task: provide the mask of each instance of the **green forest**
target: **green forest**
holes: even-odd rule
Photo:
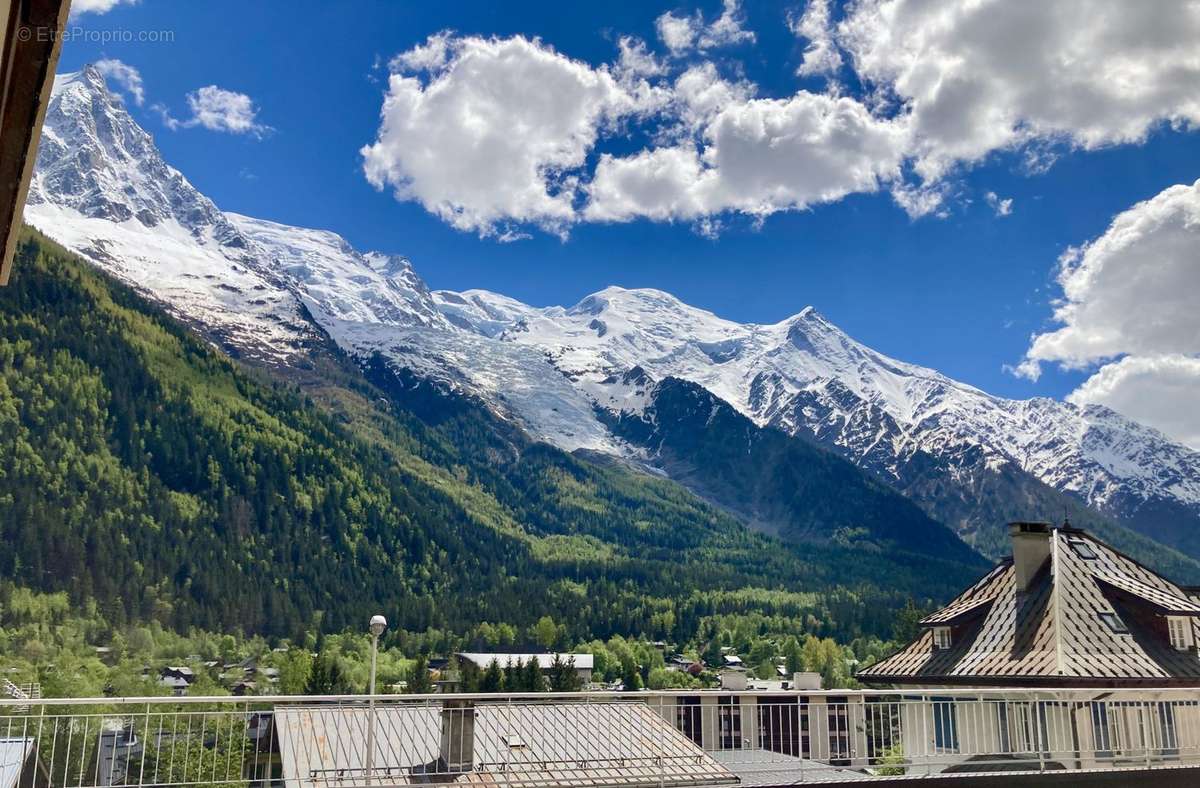
[[[977,577],[986,564],[968,553],[942,558],[840,538],[782,541],[751,530],[674,483],[615,464],[599,464],[538,443],[468,399],[414,384],[376,359],[361,369],[329,347],[316,348],[306,370],[250,368],[232,360],[145,300],[31,230],[21,240],[11,284],[0,290],[0,524],[6,549],[0,556],[0,653],[33,669],[47,654],[119,644],[128,659],[164,658],[173,648],[208,657],[217,647],[178,646],[192,638],[230,638],[225,650],[305,643],[319,655],[326,641],[383,611],[393,624],[384,641],[399,665],[462,646],[532,646],[540,620],[554,622],[554,648],[595,642],[665,640],[699,654],[724,640],[746,651],[765,640],[782,656],[789,644],[832,639],[860,660],[892,635],[897,611],[914,598],[922,606],[948,597]],[[59,632],[9,608],[12,598],[58,600]],[[640,664],[646,682],[655,665]]]

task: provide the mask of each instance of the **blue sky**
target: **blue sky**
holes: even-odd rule
[[[358,247],[405,254],[433,288],[487,288],[539,305],[569,304],[608,284],[657,287],[732,320],[775,322],[811,304],[865,344],[1008,397],[1067,396],[1108,362],[1145,349],[1115,347],[1091,356],[1068,349],[1045,355],[1037,381],[1004,370],[1025,358],[1033,335],[1051,332],[1059,257],[1069,248],[1101,239],[1116,215],[1173,187],[1200,179],[1200,136],[1187,127],[1195,105],[1171,86],[1155,85],[1144,102],[1071,95],[1079,80],[1039,86],[1016,66],[1040,55],[1022,48],[1088,44],[1077,30],[1034,19],[1012,20],[1013,30],[1040,31],[1006,40],[1005,24],[965,26],[955,37],[986,63],[995,51],[1018,65],[976,75],[987,87],[966,93],[959,106],[981,96],[978,117],[992,117],[998,105],[1013,119],[1007,138],[945,119],[946,107],[894,81],[891,103],[871,104],[888,68],[919,74],[902,52],[868,48],[881,65],[873,72],[853,59],[847,10],[835,4],[828,9],[825,41],[805,2],[732,4],[391,2],[190,3],[144,0],[74,17],[80,31],[64,45],[60,72],[100,59],[118,60],[140,72],[146,101],[130,110],[155,137],[165,157],[224,209],[297,225],[334,229]],[[618,195],[630,215],[604,222],[583,218],[601,153],[623,159],[652,148],[713,144],[712,116],[681,132],[678,109],[635,110],[606,125],[598,122],[581,164],[567,168],[583,184],[565,223],[511,200],[462,230],[434,213],[420,197],[396,200],[392,179],[413,171],[402,148],[382,151],[384,189],[367,182],[361,149],[377,140],[391,57],[421,45],[439,31],[454,31],[448,65],[406,71],[418,99],[438,79],[458,79],[451,67],[490,40],[539,39],[516,54],[568,58],[589,76],[617,74],[620,39],[641,44],[663,72],[629,74],[616,90],[622,102],[638,80],[678,97],[677,79],[688,69],[711,63],[710,79],[746,90],[730,112],[768,101],[849,99],[870,121],[918,129],[899,149],[868,177],[870,187],[833,185],[835,196],[812,196],[808,182],[796,185],[797,198],[722,190],[701,210],[650,206],[632,191]],[[229,133],[188,122],[187,94],[209,85],[250,97],[259,133]],[[171,30],[171,43],[96,41],[101,33],[119,31]],[[941,200],[923,217],[901,208],[893,195],[906,188]],[[696,41],[673,52],[662,31],[669,12]],[[460,194],[469,214],[479,197],[461,184],[429,183],[425,194]],[[769,206],[755,218],[737,206],[740,199],[764,199]],[[428,149],[452,164],[457,152],[433,140]],[[839,52],[840,66],[817,63],[830,52]],[[1163,350],[1195,358],[1198,346]],[[1027,91],[1014,98],[1001,78]],[[517,115],[508,130],[513,135],[527,119]],[[529,236],[506,244],[504,231]],[[734,27],[718,28],[725,12]],[[1011,199],[1007,216],[996,208]]]

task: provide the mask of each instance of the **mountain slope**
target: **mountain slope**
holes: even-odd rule
[[[251,256],[253,269],[269,276],[287,296],[278,303],[312,324],[296,331],[290,346],[308,351],[281,356],[276,368],[306,365],[324,334],[364,365],[382,359],[373,369],[430,381],[449,392],[486,402],[517,426],[562,448],[591,450],[639,460],[642,448],[630,445],[605,425],[590,395],[561,374],[538,348],[495,340],[484,323],[463,324],[445,299],[436,299],[403,258],[359,252],[334,233],[288,226],[234,214],[222,214],[183,180],[176,179],[169,188],[178,203],[206,206],[189,230],[195,245],[207,251],[212,225],[227,228],[222,237],[237,237],[236,254],[224,245],[215,260],[232,270],[250,265],[238,255]],[[162,188],[146,186],[165,173],[160,158],[118,100],[105,92],[96,73],[61,79],[51,115],[60,136],[79,140],[78,144],[51,150],[39,173],[38,192],[42,198],[29,215],[50,234],[67,239],[88,255],[104,238],[80,241],[96,229],[85,220],[64,215],[83,207],[124,234],[142,233],[146,237],[144,259],[149,266],[162,222],[156,214],[143,221],[147,204],[163,198]],[[817,484],[776,493],[812,510],[825,510],[842,495],[872,500],[875,518],[889,518],[891,508],[917,513],[902,497],[872,495],[878,486],[847,464],[835,487]],[[892,536],[899,547],[957,560],[975,560],[954,536],[935,524],[936,538],[930,538],[927,518],[917,515],[918,533],[902,534],[905,517],[896,518]],[[206,314],[191,297],[137,281],[117,260],[95,255],[96,262],[205,328]],[[62,172],[85,165],[66,153],[79,147],[92,149],[90,160],[103,162],[88,179],[87,198],[81,202],[71,188],[58,200],[55,189],[64,190]],[[520,307],[517,302],[492,299],[486,319],[498,322],[514,316],[505,311]],[[836,460],[811,451],[796,459],[821,467]],[[827,529],[807,529],[806,539],[827,538],[840,522]],[[218,303],[207,306],[231,311],[222,320],[235,321],[239,317],[231,307]],[[134,149],[109,141],[129,138],[140,142]],[[163,259],[161,271],[174,272],[175,260]],[[253,314],[244,331],[253,334]],[[241,350],[234,336],[223,339]],[[221,340],[218,329],[208,333]]]
[[[619,378],[635,366],[653,382],[674,377],[696,382],[761,425],[813,438],[904,491],[921,490],[928,511],[939,519],[954,519],[959,531],[983,549],[993,551],[1000,543],[998,510],[990,506],[971,511],[960,505],[973,486],[989,484],[988,475],[1007,475],[1019,486],[1046,486],[1167,542],[1200,554],[1200,454],[1106,408],[1039,399],[1020,401],[1000,399],[928,369],[890,359],[856,342],[810,307],[775,325],[739,324],[687,305],[659,290],[610,287],[570,307],[530,308],[484,292],[433,294],[455,322],[506,343],[540,349],[556,368],[602,408],[618,413],[629,407]],[[942,506],[928,481],[936,470],[948,497]],[[1025,514],[1058,517],[1069,506],[1050,500],[1050,509]],[[509,316],[507,328],[496,323],[499,313]]]
[[[870,540],[876,550],[903,547],[970,560],[971,552],[956,536],[890,488],[878,483],[864,483],[859,469],[819,448],[772,429],[762,429],[702,387],[673,377],[654,386],[648,406],[637,415],[626,413],[618,416],[613,427],[632,442],[652,447],[654,459],[673,477],[766,530],[775,530],[794,539]]]
[[[113,621],[156,619],[181,629],[191,626],[296,637],[308,629],[340,630],[383,608],[399,627],[465,629],[486,620],[526,627],[547,613],[566,624],[573,640],[632,633],[689,638],[704,615],[752,610],[811,618],[813,631],[847,637],[889,632],[891,612],[909,595],[942,598],[981,571],[979,559],[939,560],[913,553],[863,554],[834,545],[800,549],[754,533],[672,484],[618,467],[598,467],[541,443],[462,397],[426,387],[424,395],[389,374],[377,388],[329,344],[312,356],[320,405],[280,380],[291,372],[275,369],[256,380],[143,299],[32,233],[19,245],[19,275],[0,294],[0,515],[0,534],[9,548],[0,559],[0,578],[26,586],[97,599]]]
[[[1004,549],[1002,521],[1011,516],[1056,518],[1073,511],[1098,522],[1127,524],[1200,557],[1200,455],[1102,407],[1081,408],[1047,399],[1016,401],[997,398],[928,369],[890,359],[853,340],[810,307],[773,326],[726,321],[660,291],[608,288],[569,307],[536,308],[487,291],[431,292],[403,258],[355,250],[336,234],[221,213],[167,164],[93,68],[60,79],[47,116],[47,133],[31,192],[28,220],[206,333],[233,354],[287,368],[301,368],[325,335],[362,364],[379,357],[391,371],[476,400],[535,437],[567,450],[583,450],[653,465],[652,449],[611,428],[615,416],[639,413],[647,401],[625,380],[635,368],[652,384],[674,377],[700,385],[756,424],[822,444],[898,490],[992,556]]]

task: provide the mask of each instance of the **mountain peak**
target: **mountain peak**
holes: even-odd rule
[[[798,323],[819,324],[833,326],[814,306],[808,305],[793,315],[781,321],[780,325],[793,325]]]
[[[103,74],[92,64],[77,72],[58,76],[47,110],[34,181],[31,187],[30,204],[50,202],[91,219],[106,219],[119,223],[134,220],[149,228],[175,221],[185,233],[235,247],[244,247],[244,242],[212,202],[200,193],[179,172],[165,163],[151,136],[130,115],[125,103],[108,89]]]
[[[105,77],[94,64],[88,64],[78,71],[56,75],[53,83],[52,95],[72,85],[79,85],[96,94],[109,94]]]

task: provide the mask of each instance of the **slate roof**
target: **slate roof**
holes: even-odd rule
[[[1164,614],[1190,617],[1194,644],[1200,641],[1200,598],[1084,532],[1064,526],[1047,528],[1051,554],[1031,580],[1027,591],[1017,592],[1017,575],[1012,559],[1006,559],[945,607],[922,620],[923,634],[901,650],[855,674],[868,684],[996,686],[1200,686],[1200,660],[1195,647],[1179,652],[1169,644]],[[953,644],[946,650],[933,649],[933,627],[951,626]],[[1112,631],[1099,614],[1116,613],[1129,630],[1126,635]]]
[[[376,785],[424,782],[444,782],[481,788],[626,788],[660,786],[671,788],[737,783],[737,777],[644,703],[615,701],[586,703],[476,703],[472,770],[462,773],[447,773],[439,758],[442,718],[438,705],[388,703],[376,705],[374,773]],[[278,706],[275,711],[285,786],[289,788],[365,785],[366,728],[369,711],[364,706]]]

